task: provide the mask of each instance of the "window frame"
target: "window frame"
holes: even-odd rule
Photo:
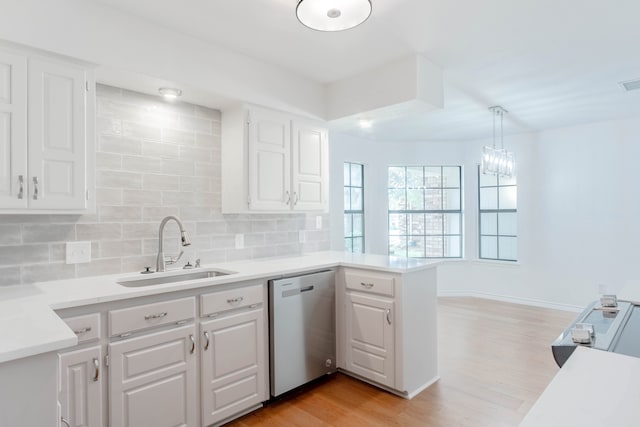
[[[481,260],[512,263],[519,263],[517,248],[518,243],[517,224],[517,216],[518,210],[516,197],[516,208],[512,209],[500,209],[500,188],[514,187],[517,193],[518,184],[516,179],[515,184],[500,184],[500,175],[496,176],[496,185],[484,186],[481,185],[481,168],[478,164],[477,171],[477,185],[478,195],[477,199],[478,207],[477,235],[478,239],[478,259]],[[515,259],[505,258],[500,258],[500,237],[516,238],[516,255]],[[500,234],[500,214],[511,213],[516,214],[516,234]],[[482,209],[481,188],[496,188],[496,209]],[[482,234],[482,214],[487,214],[496,213],[496,234]],[[496,237],[496,257],[485,257],[482,253],[482,237]]]
[[[405,237],[406,243],[406,247],[404,256],[410,258],[433,259],[462,259],[464,245],[463,212],[463,169],[462,165],[424,165],[416,166],[408,165],[400,166],[392,165],[387,167],[387,202],[389,202],[389,194],[390,190],[401,190],[402,188],[391,188],[389,185],[389,170],[392,168],[405,168],[405,182],[403,187],[405,194],[405,209],[399,210],[396,209],[392,210],[387,204],[387,233],[388,253],[390,253],[391,245],[391,237]],[[423,179],[427,176],[426,171],[427,168],[440,168],[440,187],[430,187],[423,181],[422,190],[440,190],[441,194],[441,204],[444,204],[445,197],[444,196],[446,190],[458,190],[458,209],[426,209],[426,205],[421,209],[408,209],[408,198],[407,191],[410,189],[418,189],[414,187],[408,187],[407,182],[407,170],[410,168],[422,168]],[[406,233],[409,233],[408,226],[409,215],[413,214],[425,215],[425,226],[421,235],[413,234],[407,234],[401,235],[395,234],[391,235],[391,215],[406,215],[407,227]],[[414,256],[409,256],[409,236],[423,237],[425,242],[424,256],[420,257]],[[427,214],[442,216],[442,226],[440,234],[427,233]],[[427,251],[427,239],[436,237],[441,238],[442,244],[442,251],[440,256],[428,256]],[[444,168],[457,168],[458,181],[459,187],[446,186],[443,182],[444,172]],[[459,237],[458,256],[445,256],[446,252],[446,237]],[[457,228],[459,233],[455,234],[446,232],[446,223],[445,219],[448,214],[458,215],[458,224]],[[426,193],[423,193],[423,199],[426,204]]]
[[[344,182],[344,175],[343,178],[343,189],[349,189],[351,195],[351,188],[360,189],[361,195],[361,210],[353,209],[347,209],[347,206],[343,206],[343,244],[345,252],[356,253],[359,253],[354,251],[354,239],[362,239],[362,253],[365,253],[365,198],[364,191],[365,187],[364,176],[364,164],[356,162],[346,161],[343,164],[343,172],[345,165],[349,164],[349,183]],[[353,215],[357,215],[361,215],[362,221],[362,236],[354,236],[353,229]],[[351,169],[354,164],[360,167],[360,180],[361,184],[360,186],[352,185],[351,179],[352,175]],[[351,223],[351,234],[347,237],[344,232],[344,223],[347,215],[350,215]],[[350,251],[346,249],[346,240],[350,240]],[[349,208],[352,207],[350,203]]]

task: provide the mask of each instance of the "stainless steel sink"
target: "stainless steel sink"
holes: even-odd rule
[[[181,272],[169,275],[161,273],[163,276],[147,276],[138,278],[134,277],[123,278],[116,283],[126,287],[142,287],[158,285],[162,284],[175,283],[194,280],[210,278],[235,274],[235,272],[210,269],[203,269],[197,271]]]

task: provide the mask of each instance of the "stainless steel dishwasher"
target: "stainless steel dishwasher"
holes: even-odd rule
[[[335,291],[333,271],[325,271],[305,275],[269,281],[270,325],[270,394],[275,397],[317,378],[335,371],[336,342],[335,337]]]

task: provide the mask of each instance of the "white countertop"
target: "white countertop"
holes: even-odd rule
[[[340,266],[371,269],[389,272],[402,273],[430,268],[439,265],[439,261],[388,257],[379,255],[327,251],[289,257],[269,258],[203,266],[203,268],[213,268],[236,273],[219,277],[142,287],[123,287],[116,282],[124,278],[142,278],[169,275],[175,271],[144,276],[134,273],[61,280],[0,288],[0,363],[73,346],[77,343],[77,338],[67,325],[55,314],[55,310],[178,291],[231,283],[260,278],[273,278],[307,271]]]
[[[534,405],[519,427],[547,427],[551,426],[574,427],[606,426],[633,427],[640,425],[640,387],[638,383],[640,376],[640,358],[633,357],[579,346],[564,365]]]

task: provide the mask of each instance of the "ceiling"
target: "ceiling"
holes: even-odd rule
[[[413,0],[372,0],[373,12],[368,21],[352,30],[334,33],[312,31],[300,24],[295,17],[296,0],[93,0],[167,28],[263,61],[324,84],[356,75],[409,55],[421,54],[444,70],[445,108],[429,113],[417,112],[376,122],[370,130],[360,130],[352,123],[334,125],[336,130],[372,139],[391,140],[428,140],[473,139],[491,135],[491,116],[486,107],[499,104],[510,111],[505,123],[505,133],[534,131],[595,121],[640,115],[640,91],[625,93],[617,82],[640,78],[640,59],[635,42],[640,40],[640,2],[633,0],[606,2],[599,0]]]

